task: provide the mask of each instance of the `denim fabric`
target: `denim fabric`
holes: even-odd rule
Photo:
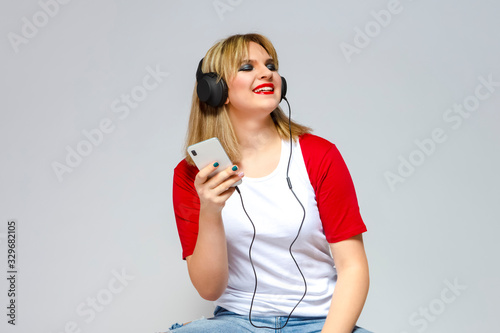
[[[228,333],[251,332],[260,332],[301,333],[309,333],[321,332],[323,326],[326,318],[324,317],[313,318],[291,317],[287,324],[284,328],[280,329],[286,322],[288,316],[280,317],[266,317],[252,318],[252,323],[256,326],[263,326],[272,327],[272,329],[266,328],[255,328],[250,322],[248,316],[244,316],[236,314],[218,306],[214,312],[214,317],[206,319],[197,320],[184,325],[174,324],[168,332],[183,333],[199,332],[206,333]],[[352,333],[371,333],[371,332],[357,326],[356,325]]]

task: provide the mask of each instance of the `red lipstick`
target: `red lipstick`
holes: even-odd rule
[[[265,83],[263,84],[262,84],[253,89],[253,92],[257,94],[266,94],[264,95],[270,94],[274,94],[274,84],[272,83]]]

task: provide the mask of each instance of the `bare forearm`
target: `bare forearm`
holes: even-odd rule
[[[226,239],[222,219],[220,214],[216,214],[204,213],[202,209],[200,213],[199,228],[197,242],[193,254],[187,258],[190,277],[193,284],[201,296],[208,300],[215,300],[220,297],[227,285],[228,275],[228,265]]]
[[[345,268],[339,276],[337,281],[328,315],[322,333],[351,333],[363,308],[367,295],[369,287],[369,274],[367,265],[362,265]]]

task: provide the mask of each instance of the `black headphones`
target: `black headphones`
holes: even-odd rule
[[[199,63],[196,74],[197,84],[197,94],[200,100],[213,107],[218,107],[222,106],[226,102],[228,95],[228,90],[227,85],[223,78],[218,79],[219,75],[215,72],[203,73],[201,69],[202,68],[203,58],[202,58]],[[287,84],[285,78],[281,76],[281,100],[285,97],[287,89]]]

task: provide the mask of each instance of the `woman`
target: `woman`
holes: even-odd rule
[[[369,285],[368,267],[361,234],[367,230],[360,216],[353,184],[346,166],[335,145],[310,133],[308,128],[290,121],[278,106],[286,89],[286,82],[278,73],[278,59],[274,47],[266,37],[256,34],[231,36],[215,44],[202,60],[197,74],[198,90],[194,91],[186,146],[217,136],[235,165],[208,179],[209,174],[218,168],[218,161],[198,171],[189,155],[175,168],[173,190],[174,210],[183,251],[192,283],[204,299],[214,301],[216,308],[213,318],[199,320],[183,325],[174,325],[171,330],[177,332],[251,332],[284,327],[282,332],[310,332],[363,333],[367,331],[355,325],[364,305]],[[218,77],[215,82],[221,90],[215,101],[208,95],[214,92],[203,81],[206,76]],[[241,180],[237,188],[231,186]]]

